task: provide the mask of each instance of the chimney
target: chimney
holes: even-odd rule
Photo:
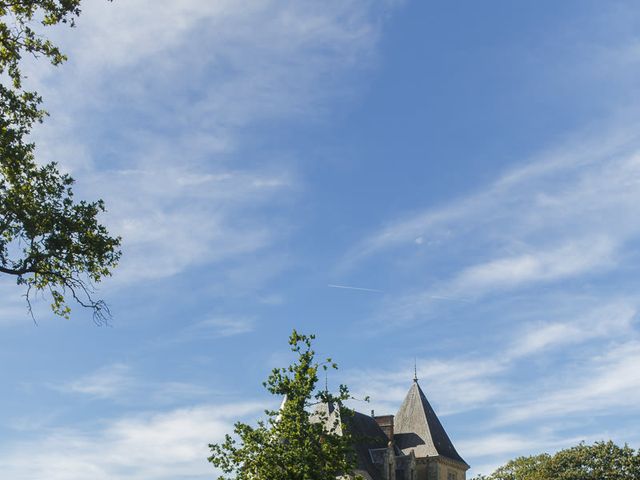
[[[382,416],[374,416],[375,421],[380,427],[386,435],[391,443],[395,442],[394,441],[394,415],[384,415]]]

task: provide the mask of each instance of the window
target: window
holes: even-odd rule
[[[447,476],[447,480],[457,480],[457,473],[455,472],[449,471]]]

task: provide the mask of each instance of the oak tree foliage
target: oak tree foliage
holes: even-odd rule
[[[353,475],[356,459],[353,450],[353,439],[348,426],[348,417],[354,413],[342,403],[350,397],[348,388],[342,384],[336,394],[331,394],[327,389],[316,391],[319,370],[338,367],[330,358],[321,363],[316,362],[312,347],[313,335],[302,335],[294,330],[289,339],[291,350],[297,354],[297,360],[288,367],[274,369],[263,385],[271,394],[285,398],[280,410],[266,410],[267,420],[258,421],[256,427],[238,421],[235,425],[234,436],[227,435],[222,443],[209,445],[211,450],[210,462],[224,473],[218,480],[335,480],[337,476]],[[330,411],[340,413],[334,416]]]
[[[102,201],[75,201],[72,188],[74,179],[59,170],[56,163],[39,164],[35,157],[35,146],[29,136],[34,125],[43,121],[47,114],[41,107],[42,99],[38,94],[23,87],[24,76],[21,66],[25,56],[42,57],[54,65],[64,62],[66,58],[59,48],[41,33],[48,27],[61,24],[72,26],[80,13],[80,0],[0,0],[0,274],[15,276],[18,284],[24,286],[27,305],[31,313],[31,297],[38,293],[49,293],[52,300],[51,308],[55,314],[68,318],[70,313],[69,298],[93,310],[95,321],[104,322],[110,312],[103,300],[94,299],[94,284],[110,274],[120,258],[120,238],[111,237],[105,227],[98,222],[98,215],[106,209]]]
[[[583,443],[573,447],[559,451],[553,455],[546,454],[524,457],[520,457],[510,461],[488,476],[479,475],[472,480],[640,480],[640,451],[635,451],[627,445],[621,447],[610,441],[587,445]]]

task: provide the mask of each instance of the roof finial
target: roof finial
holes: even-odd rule
[[[325,371],[325,394],[328,394],[328,374],[326,370]]]
[[[414,358],[414,377],[413,381],[417,383],[418,382],[417,371],[417,361],[415,356]]]

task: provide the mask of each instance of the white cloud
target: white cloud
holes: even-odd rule
[[[549,448],[549,440],[545,439],[535,438],[530,435],[525,436],[512,433],[495,433],[478,438],[473,438],[459,442],[458,447],[467,455],[477,457],[492,455],[500,455],[511,454],[515,452],[534,451],[542,447]]]
[[[145,406],[173,405],[214,394],[211,389],[203,386],[182,381],[164,380],[159,381],[147,378],[127,365],[120,363],[116,363],[98,369],[71,381],[55,384],[49,384],[50,388],[68,395],[80,395],[102,400],[109,400],[121,404]]]
[[[581,312],[576,319],[563,321],[530,323],[516,333],[516,340],[507,355],[510,359],[535,354],[556,347],[579,344],[589,340],[621,337],[634,331],[634,323],[637,313],[637,307],[633,302],[622,300],[617,301],[613,300],[609,304],[597,306],[591,310]],[[548,317],[555,316],[553,311],[549,311],[544,314]]]
[[[341,79],[371,64],[383,3],[365,0],[331,1],[322,3],[260,0],[247,2],[180,0],[87,3],[75,29],[57,29],[55,37],[71,60],[55,70],[40,62],[32,64],[29,79],[43,95],[51,117],[35,134],[40,160],[56,160],[76,177],[78,195],[89,198],[103,197],[109,210],[105,220],[112,232],[123,236],[124,257],[110,285],[169,277],[190,268],[242,259],[246,255],[274,248],[287,230],[286,214],[265,213],[291,195],[297,185],[295,160],[282,161],[290,152],[263,153],[251,127],[266,122],[304,118],[311,120],[321,117],[328,99],[349,94]]]
[[[202,341],[208,341],[246,334],[255,330],[255,318],[244,316],[244,317],[229,315],[213,315],[202,320],[194,322],[182,329],[172,333],[170,336],[161,336],[154,341],[155,346],[163,346],[184,343]]]
[[[233,336],[253,331],[254,327],[254,320],[250,318],[239,318],[227,316],[221,317],[213,317],[196,323],[188,329],[189,335],[195,338],[216,338]]]
[[[172,160],[182,160],[203,151],[217,153],[233,150],[241,126],[276,118],[305,116],[316,117],[323,107],[322,100],[337,94],[344,88],[338,78],[369,64],[377,37],[381,2],[371,2],[367,0],[329,1],[319,5],[309,2],[256,0],[242,3],[225,1],[205,2],[186,0],[181,2],[141,0],[121,4],[93,3],[86,6],[77,28],[60,30],[60,40],[71,61],[60,69],[44,68],[42,63],[37,64],[38,73],[33,75],[40,90],[44,90],[55,117],[78,109],[85,115],[97,115],[96,108],[128,102],[124,114],[145,115],[146,125],[132,125],[133,131],[113,131],[115,135],[162,139],[167,130],[182,154]],[[82,102],[68,102],[73,93],[82,93]],[[163,126],[163,133],[155,131],[158,126]],[[72,119],[69,126],[79,126]]]
[[[562,149],[546,152],[502,176],[475,194],[463,197],[437,208],[429,208],[388,225],[356,245],[347,255],[340,268],[352,269],[366,260],[382,263],[387,270],[398,268],[411,271],[415,278],[429,279],[408,292],[389,294],[377,319],[390,319],[393,325],[415,321],[435,311],[443,298],[461,298],[479,301],[491,295],[525,291],[553,283],[602,278],[604,274],[616,276],[626,267],[626,260],[634,255],[635,242],[640,236],[640,224],[636,221],[640,214],[640,137],[627,125],[612,129],[613,133],[576,139]],[[422,238],[422,244],[416,245],[415,238]],[[393,257],[393,264],[383,263]]]
[[[589,238],[578,243],[572,242],[547,250],[539,251],[532,251],[524,254],[496,259],[466,268],[453,280],[451,286],[444,291],[453,291],[454,295],[458,293],[469,295],[477,295],[487,291],[513,288],[528,283],[556,280],[588,272],[598,267],[603,267],[612,263],[612,257],[615,247],[607,237],[600,238]]]
[[[548,238],[545,233],[554,234],[553,240],[578,241],[603,240],[604,233],[611,234],[613,239],[623,239],[638,232],[638,227],[628,222],[638,209],[638,185],[640,178],[640,139],[630,133],[633,129],[625,129],[626,134],[617,132],[594,139],[576,138],[575,143],[558,150],[545,153],[506,173],[477,193],[459,199],[436,209],[428,209],[393,223],[372,234],[353,249],[349,257],[355,260],[361,260],[384,250],[414,243],[416,238],[422,238],[428,244],[435,245],[439,239],[454,242],[480,234],[475,240],[483,245],[487,237],[505,247],[526,246],[528,239],[543,247]],[[614,229],[601,229],[604,224]]]
[[[36,440],[15,444],[0,453],[0,469],[6,477],[15,480],[42,478],[54,480],[71,480],[91,478],[97,480],[117,478],[131,480],[190,478],[191,479],[210,478],[215,475],[215,470],[206,460],[209,453],[207,444],[221,441],[225,433],[233,432],[233,422],[248,415],[256,415],[265,406],[255,403],[218,404],[200,405],[163,412],[121,417],[94,429],[55,429],[47,431]]]
[[[126,390],[132,387],[133,383],[133,379],[130,373],[130,368],[126,365],[118,363],[101,368],[90,374],[68,383],[54,388],[67,392],[84,394],[100,398],[108,398],[120,395]]]
[[[276,293],[272,293],[264,295],[259,298],[259,302],[264,305],[275,306],[284,304],[286,300],[283,295]]]
[[[504,409],[497,419],[500,424],[507,424],[533,420],[542,418],[546,419],[579,415],[600,415],[614,411],[619,412],[627,410],[636,411],[640,402],[640,371],[637,367],[640,363],[640,342],[633,340],[621,344],[608,347],[604,354],[595,357],[583,365],[573,366],[570,372],[566,373],[560,384],[549,385],[542,391],[537,391],[535,401],[523,401]]]
[[[199,266],[253,252],[266,247],[278,237],[277,233],[254,215],[277,195],[281,195],[288,190],[292,180],[285,175],[253,172],[226,171],[214,174],[175,168],[104,173],[95,176],[88,185],[100,189],[101,185],[113,217],[109,222],[114,232],[122,235],[125,254],[117,277],[129,282],[144,279],[168,277],[190,267]]]

